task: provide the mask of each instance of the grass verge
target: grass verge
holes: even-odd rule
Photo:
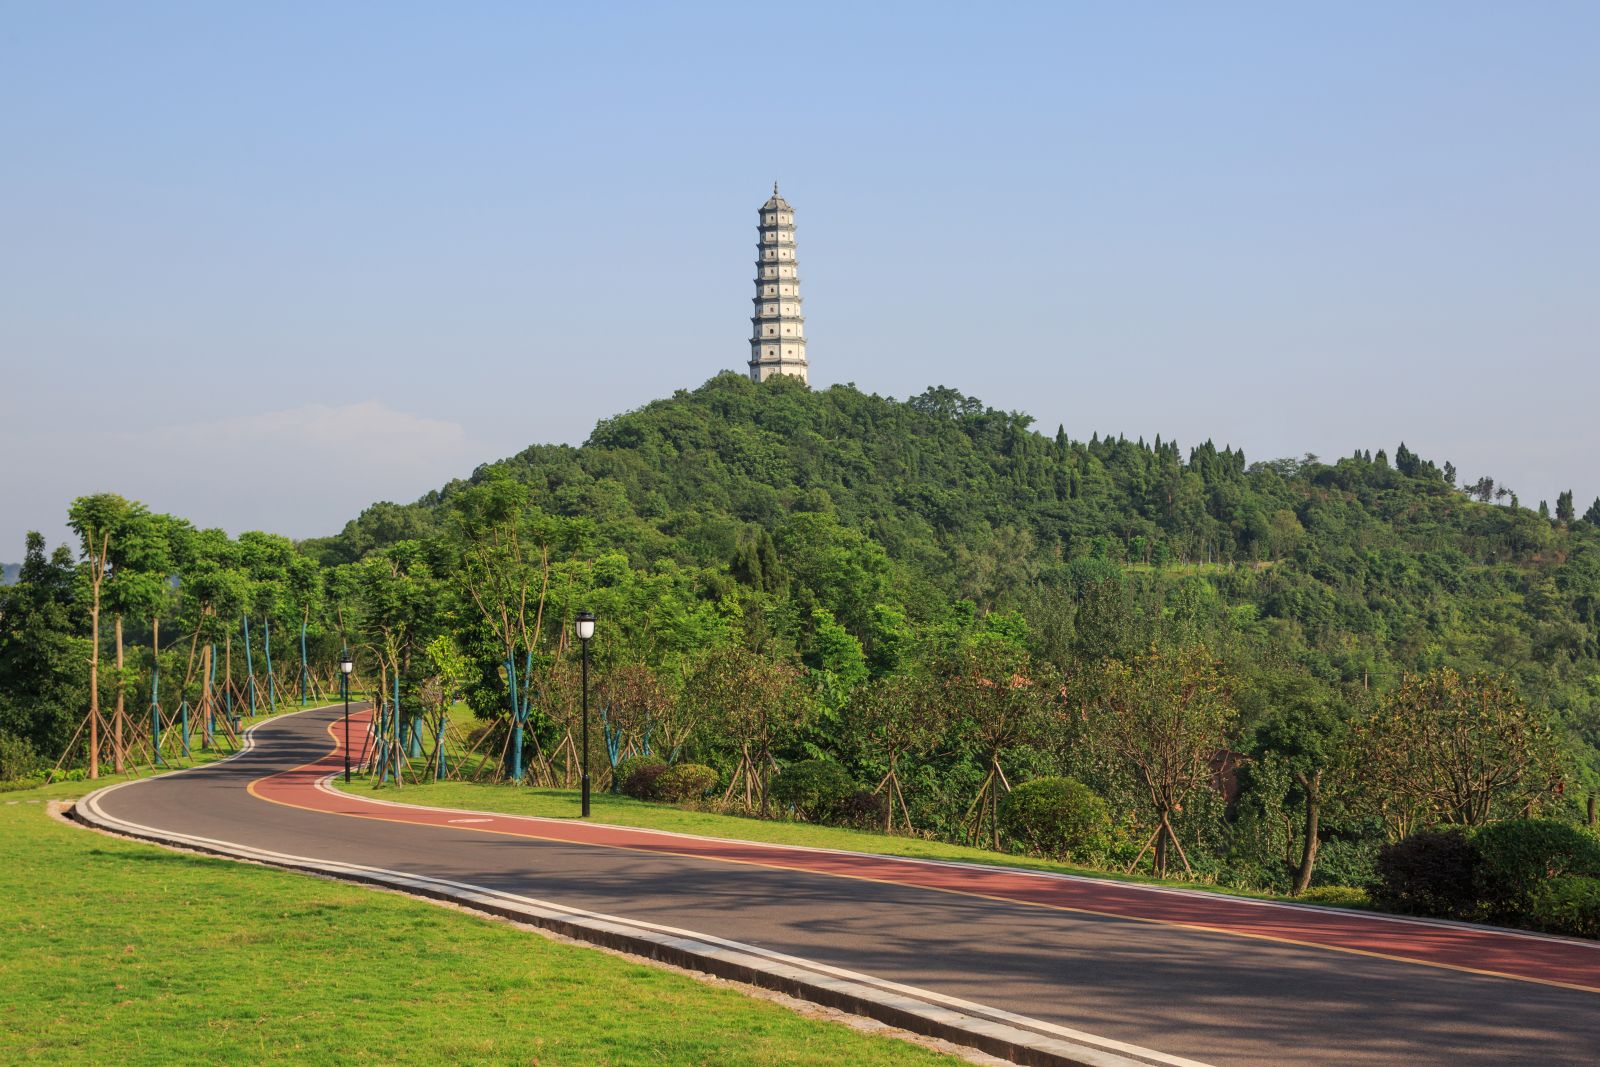
[[[966,862],[1067,874],[1140,884],[1160,885],[1255,899],[1289,900],[1343,907],[1364,907],[1364,895],[1291,898],[1200,883],[1103,870],[931,840],[799,822],[760,819],[637,800],[607,793],[596,793],[591,796],[592,822],[679,832],[719,838],[836,849],[882,855]],[[396,791],[391,785],[375,792],[371,779],[357,779],[347,786],[337,779],[331,784],[339,790],[413,804],[555,818],[579,818],[579,797],[577,791],[462,782],[408,784]]]
[[[957,1061],[909,1043],[868,1035],[721,987],[402,896],[108,837],[48,818],[46,801],[81,796],[95,783],[70,782],[0,795],[0,989],[0,1062],[162,1063],[691,1064],[927,1065]]]

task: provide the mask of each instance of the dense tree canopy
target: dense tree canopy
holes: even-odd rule
[[[458,691],[536,779],[571,726],[571,617],[585,607],[602,619],[593,657],[608,743],[714,764],[729,796],[761,808],[774,767],[795,760],[840,760],[876,803],[867,822],[996,840],[998,796],[1018,778],[1067,773],[1106,799],[1115,819],[1106,856],[1127,863],[1148,843],[1174,844],[1200,875],[1303,888],[1320,862],[1333,878],[1355,879],[1403,803],[1422,817],[1480,821],[1504,811],[1570,806],[1581,790],[1552,793],[1557,783],[1593,784],[1600,741],[1600,502],[1580,516],[1568,490],[1544,516],[1486,475],[1459,489],[1457,472],[1398,444],[1327,462],[1313,456],[1252,462],[1231,446],[1035,432],[1028,418],[939,387],[903,402],[840,386],[814,392],[784,377],[760,384],[731,373],[599,424],[582,448],[539,444],[409,504],[375,503],[336,535],[296,544],[259,532],[233,538],[128,504],[103,523],[99,496],[79,505],[84,530],[115,529],[102,569],[101,609],[124,621],[137,654],[118,686],[150,667],[155,625],[181,639],[159,645],[174,685],[198,686],[197,649],[213,648],[235,674],[259,627],[306,638],[308,670],[326,672],[345,642],[409,715]],[[0,592],[0,733],[53,757],[88,709],[95,565],[30,540],[20,582]],[[1406,801],[1396,775],[1377,767],[1405,715],[1450,715],[1448,668],[1530,724],[1538,766],[1489,799]],[[1353,795],[1380,780],[1391,782],[1386,808]],[[1149,751],[1151,723],[1171,728],[1169,751]]]

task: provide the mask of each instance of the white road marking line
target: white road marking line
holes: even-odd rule
[[[414,888],[427,888],[459,900],[490,901],[535,914],[559,918],[595,929],[611,928],[636,937],[644,937],[714,958],[754,957],[767,965],[761,969],[773,971],[772,964],[807,972],[826,985],[829,980],[862,987],[882,1001],[884,996],[911,1001],[925,1009],[920,1014],[951,1012],[969,1016],[981,1027],[999,1025],[1029,1032],[1049,1040],[1058,1038],[1117,1058],[1105,1063],[1129,1063],[1125,1056],[1168,1067],[1209,1067],[1200,1061],[1174,1056],[962,999],[699,932],[594,912],[461,882],[388,869],[294,855],[204,837],[182,834],[121,819],[104,811],[98,803],[108,793],[139,781],[113,784],[79,800],[101,824],[140,836],[144,834],[245,857],[328,871],[341,871]]]

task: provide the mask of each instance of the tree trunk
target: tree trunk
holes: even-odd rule
[[[113,726],[113,747],[114,769],[119,774],[124,771],[123,723],[125,712],[125,696],[122,672],[124,665],[123,618],[119,613],[115,617],[114,624],[117,678],[117,690]]]
[[[214,645],[208,642],[203,651],[202,681],[202,694],[203,716],[205,722],[212,723],[215,718],[215,713],[213,693],[213,667]]]
[[[1297,896],[1305,892],[1309,885],[1312,876],[1319,843],[1318,839],[1320,807],[1320,770],[1308,779],[1301,779],[1305,794],[1305,817],[1303,853],[1295,879],[1292,894]]]
[[[89,778],[93,780],[99,777],[99,724],[100,710],[98,684],[100,593],[100,578],[98,572],[92,582],[91,623],[90,702],[89,729]]]

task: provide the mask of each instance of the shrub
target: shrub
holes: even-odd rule
[[[1576,826],[1553,819],[1517,819],[1490,824],[1479,829],[1472,838],[1481,858],[1478,873],[1478,896],[1491,918],[1503,921],[1522,922],[1530,911],[1533,896],[1548,880],[1569,875],[1600,876],[1600,840]]]
[[[1465,832],[1456,827],[1421,832],[1381,848],[1376,862],[1377,880],[1370,889],[1373,902],[1382,908],[1408,914],[1452,918],[1471,918],[1476,911],[1477,871],[1480,862],[1477,848]]]
[[[822,759],[810,759],[785,767],[773,781],[770,792],[773,800],[781,806],[793,809],[800,817],[815,821],[825,821],[835,816],[844,801],[857,791],[857,785],[843,766],[833,761]]]
[[[1378,842],[1363,838],[1332,837],[1322,842],[1318,850],[1311,886],[1345,887],[1369,885],[1376,876],[1376,858],[1380,846]]]
[[[659,779],[669,768],[667,764],[658,760],[646,760],[632,765],[622,783],[622,791],[625,795],[642,800],[658,800],[657,784]]]
[[[41,769],[38,755],[29,741],[24,738],[7,733],[0,733],[0,781],[6,781],[27,778],[35,774]]]
[[[842,825],[858,829],[873,830],[882,830],[886,824],[889,799],[886,791],[877,793],[862,788],[843,799],[834,813],[834,820]]]
[[[1357,887],[1341,885],[1324,885],[1311,888],[1299,895],[1295,900],[1307,903],[1356,907],[1369,905],[1370,899],[1367,890]]]
[[[1600,878],[1578,875],[1564,875],[1548,879],[1535,890],[1531,898],[1529,916],[1532,925],[1547,932],[1589,938],[1600,938]]]
[[[613,770],[612,785],[612,792],[625,792],[628,779],[641,767],[649,765],[665,765],[665,761],[656,756],[648,755],[629,755],[618,761]]]
[[[702,798],[717,785],[719,777],[716,771],[702,764],[684,763],[668,767],[657,775],[654,781],[654,789],[658,799],[675,803]]]
[[[1110,821],[1107,803],[1081,782],[1069,777],[1041,777],[1021,784],[1004,798],[1000,813],[1002,829],[1010,836],[1024,843],[1035,852],[1050,856],[1066,856],[1104,848]]]

